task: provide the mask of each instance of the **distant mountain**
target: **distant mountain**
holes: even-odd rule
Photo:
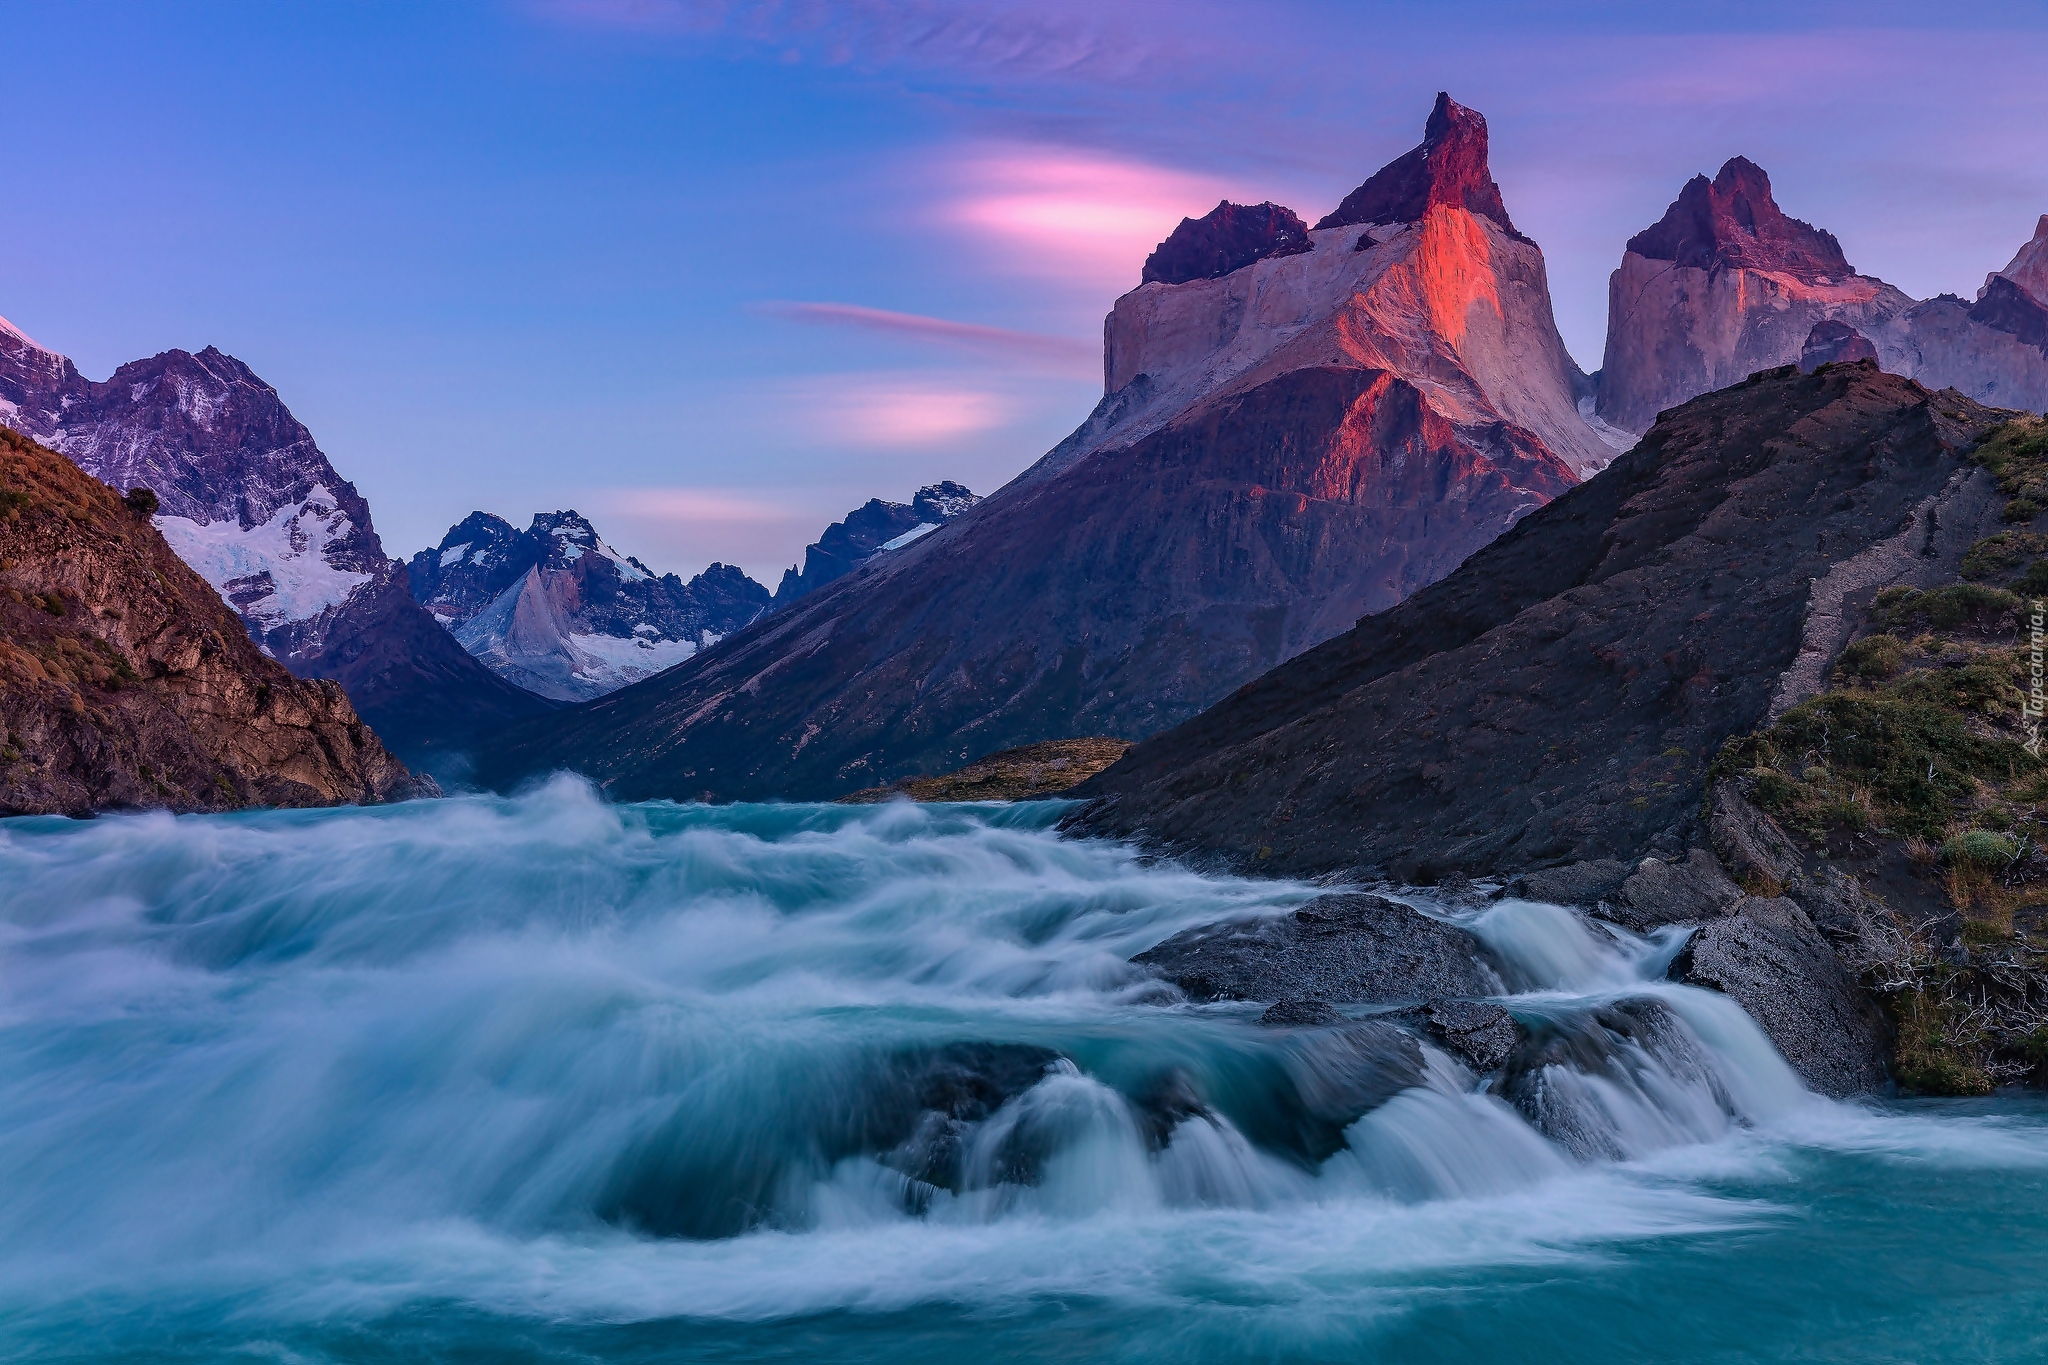
[[[897,550],[875,555],[718,647],[642,684],[508,732],[480,761],[480,775],[502,784],[556,765],[584,770],[620,796],[825,797],[957,767],[988,752],[1054,738],[1144,736],[1191,716],[1258,674],[1441,577],[1516,521],[1613,459],[1615,450],[1579,411],[1592,389],[1565,352],[1553,321],[1542,251],[1514,228],[1488,167],[1486,121],[1443,95],[1428,118],[1423,143],[1373,176],[1311,230],[1280,206],[1226,206],[1180,224],[1147,263],[1145,281],[1117,301],[1105,324],[1105,396],[1084,425],[1004,489]],[[870,544],[896,523],[861,529]]]
[[[901,548],[970,510],[980,499],[963,485],[948,480],[919,489],[909,505],[873,499],[827,527],[818,541],[808,546],[802,571],[793,566],[784,574],[772,601],[780,609],[846,575],[879,552]]]
[[[223,810],[253,805],[312,806],[391,800],[434,793],[434,784],[412,777],[362,722],[336,683],[299,680],[261,653],[215,590],[181,561],[148,519],[146,500],[127,501],[64,458],[11,431],[0,431],[0,815],[39,813],[82,815],[109,809]]]
[[[407,569],[412,592],[472,655],[506,680],[542,696],[570,702],[596,697],[666,669],[754,620],[770,607],[770,593],[737,568],[716,562],[685,584],[676,574],[656,575],[638,560],[615,551],[581,515],[572,510],[537,515],[524,532],[490,513],[475,512],[449,530],[437,548],[416,553]]]
[[[275,391],[239,361],[211,347],[197,354],[176,350],[124,365],[104,382],[88,381],[64,358],[0,322],[0,422],[66,455],[87,473],[119,489],[148,486],[160,499],[156,525],[173,548],[235,608],[255,643],[299,677],[334,677],[386,742],[411,761],[487,728],[548,709],[548,703],[510,686],[470,659],[410,598],[402,565],[385,557],[364,499],[333,467]]]
[[[2005,270],[1991,275],[1974,306],[1950,295],[1919,303],[1884,281],[1855,272],[1832,234],[1783,214],[1765,171],[1743,157],[1729,159],[1712,181],[1701,175],[1688,182],[1660,221],[1631,239],[1610,282],[1609,325],[1596,409],[1599,418],[1627,432],[1645,431],[1661,411],[1769,368],[1798,362],[1821,323],[1849,328],[1867,340],[1885,369],[1939,388],[1953,387],[1982,402],[2040,410],[2048,404],[2048,222]]]

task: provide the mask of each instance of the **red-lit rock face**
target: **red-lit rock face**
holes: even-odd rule
[[[1680,266],[1709,270],[1736,268],[1782,273],[1808,283],[1832,283],[1854,274],[1832,234],[1785,215],[1775,202],[1767,173],[1744,157],[1728,160],[1712,182],[1699,175],[1686,184],[1661,221],[1630,239],[1626,250],[1648,259],[1672,262]]]
[[[1436,205],[1455,207],[1488,218],[1510,234],[1518,237],[1489,169],[1487,124],[1481,115],[1452,101],[1447,93],[1440,93],[1426,125],[1424,142],[1377,172],[1316,225],[1318,229],[1367,224],[1409,223],[1421,220],[1429,208]]]
[[[1311,250],[1307,224],[1288,208],[1268,202],[1248,207],[1224,201],[1201,219],[1184,218],[1172,234],[1153,252],[1144,265],[1141,281],[1173,284],[1223,276],[1263,258]]]

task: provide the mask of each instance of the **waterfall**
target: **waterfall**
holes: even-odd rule
[[[1504,899],[1480,909],[1412,902],[1472,930],[1499,961],[1524,1043],[1499,1073],[1479,1074],[1402,1011],[1353,1008],[1329,1027],[1261,1027],[1258,1004],[1194,1005],[1128,960],[1172,933],[1222,919],[1292,912],[1315,887],[1204,876],[1117,845],[1058,839],[1055,807],[619,807],[566,779],[514,799],[474,797],[372,810],[0,823],[0,1319],[86,1301],[203,1302],[281,1327],[450,1300],[479,1313],[606,1321],[672,1315],[740,1323],[829,1310],[1034,1302],[1078,1293],[1136,1305],[1334,1293],[1344,1279],[1567,1260],[1615,1243],[1751,1229],[1775,1217],[1688,1172],[1770,1166],[1762,1151],[1920,1149],[1925,1122],[1813,1097],[1731,1000],[1664,979],[1683,930],[1637,936],[1560,907]],[[2033,1162],[2040,1143],[1986,1129],[1963,1144],[1994,1163]]]

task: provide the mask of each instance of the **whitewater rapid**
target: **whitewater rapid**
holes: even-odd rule
[[[1552,905],[1415,903],[1479,934],[1509,976],[1504,1004],[1558,1052],[1506,1098],[1449,1052],[1362,1029],[1265,1029],[1256,1005],[1194,1006],[1127,960],[1185,927],[1295,909],[1315,887],[1202,876],[1115,845],[1058,839],[1055,807],[617,807],[567,779],[514,799],[470,797],[371,810],[0,822],[0,1342],[52,1360],[130,1349],[125,1324],[205,1358],[264,1342],[298,1358],[338,1358],[398,1330],[461,1336],[421,1350],[576,1359],[613,1352],[611,1333],[660,1331],[658,1357],[747,1352],[946,1359],[976,1319],[984,1355],[1072,1353],[1082,1321],[1099,1358],[1227,1358],[1240,1351],[1348,1358],[1451,1295],[1600,1275],[1633,1259],[1797,1238],[1801,1209],[1784,1194],[1818,1168],[1928,1170],[2041,1186],[2048,1163],[2035,1109],[1919,1110],[1836,1104],[1809,1094],[1732,1001],[1663,980],[1683,931],[1638,938]]]

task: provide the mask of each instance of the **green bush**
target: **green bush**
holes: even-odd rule
[[[2006,835],[1983,829],[1973,829],[1944,842],[1941,848],[1942,860],[1952,866],[1993,869],[2002,867],[2011,861],[2018,851],[2018,842]]]
[[[1906,645],[1895,637],[1887,635],[1874,635],[1852,642],[1843,652],[1838,666],[1845,675],[1871,680],[1881,680],[1895,675],[1903,665]]]
[[[1922,619],[1936,629],[1951,629],[1966,622],[1987,623],[2021,606],[2021,599],[2010,592],[1973,583],[1956,583],[1923,592],[1908,590],[1893,598],[1891,590],[1879,595],[1878,604],[1893,624]]]
[[[129,490],[123,500],[130,511],[141,517],[147,518],[155,515],[160,505],[159,496],[149,487],[138,486]]]

